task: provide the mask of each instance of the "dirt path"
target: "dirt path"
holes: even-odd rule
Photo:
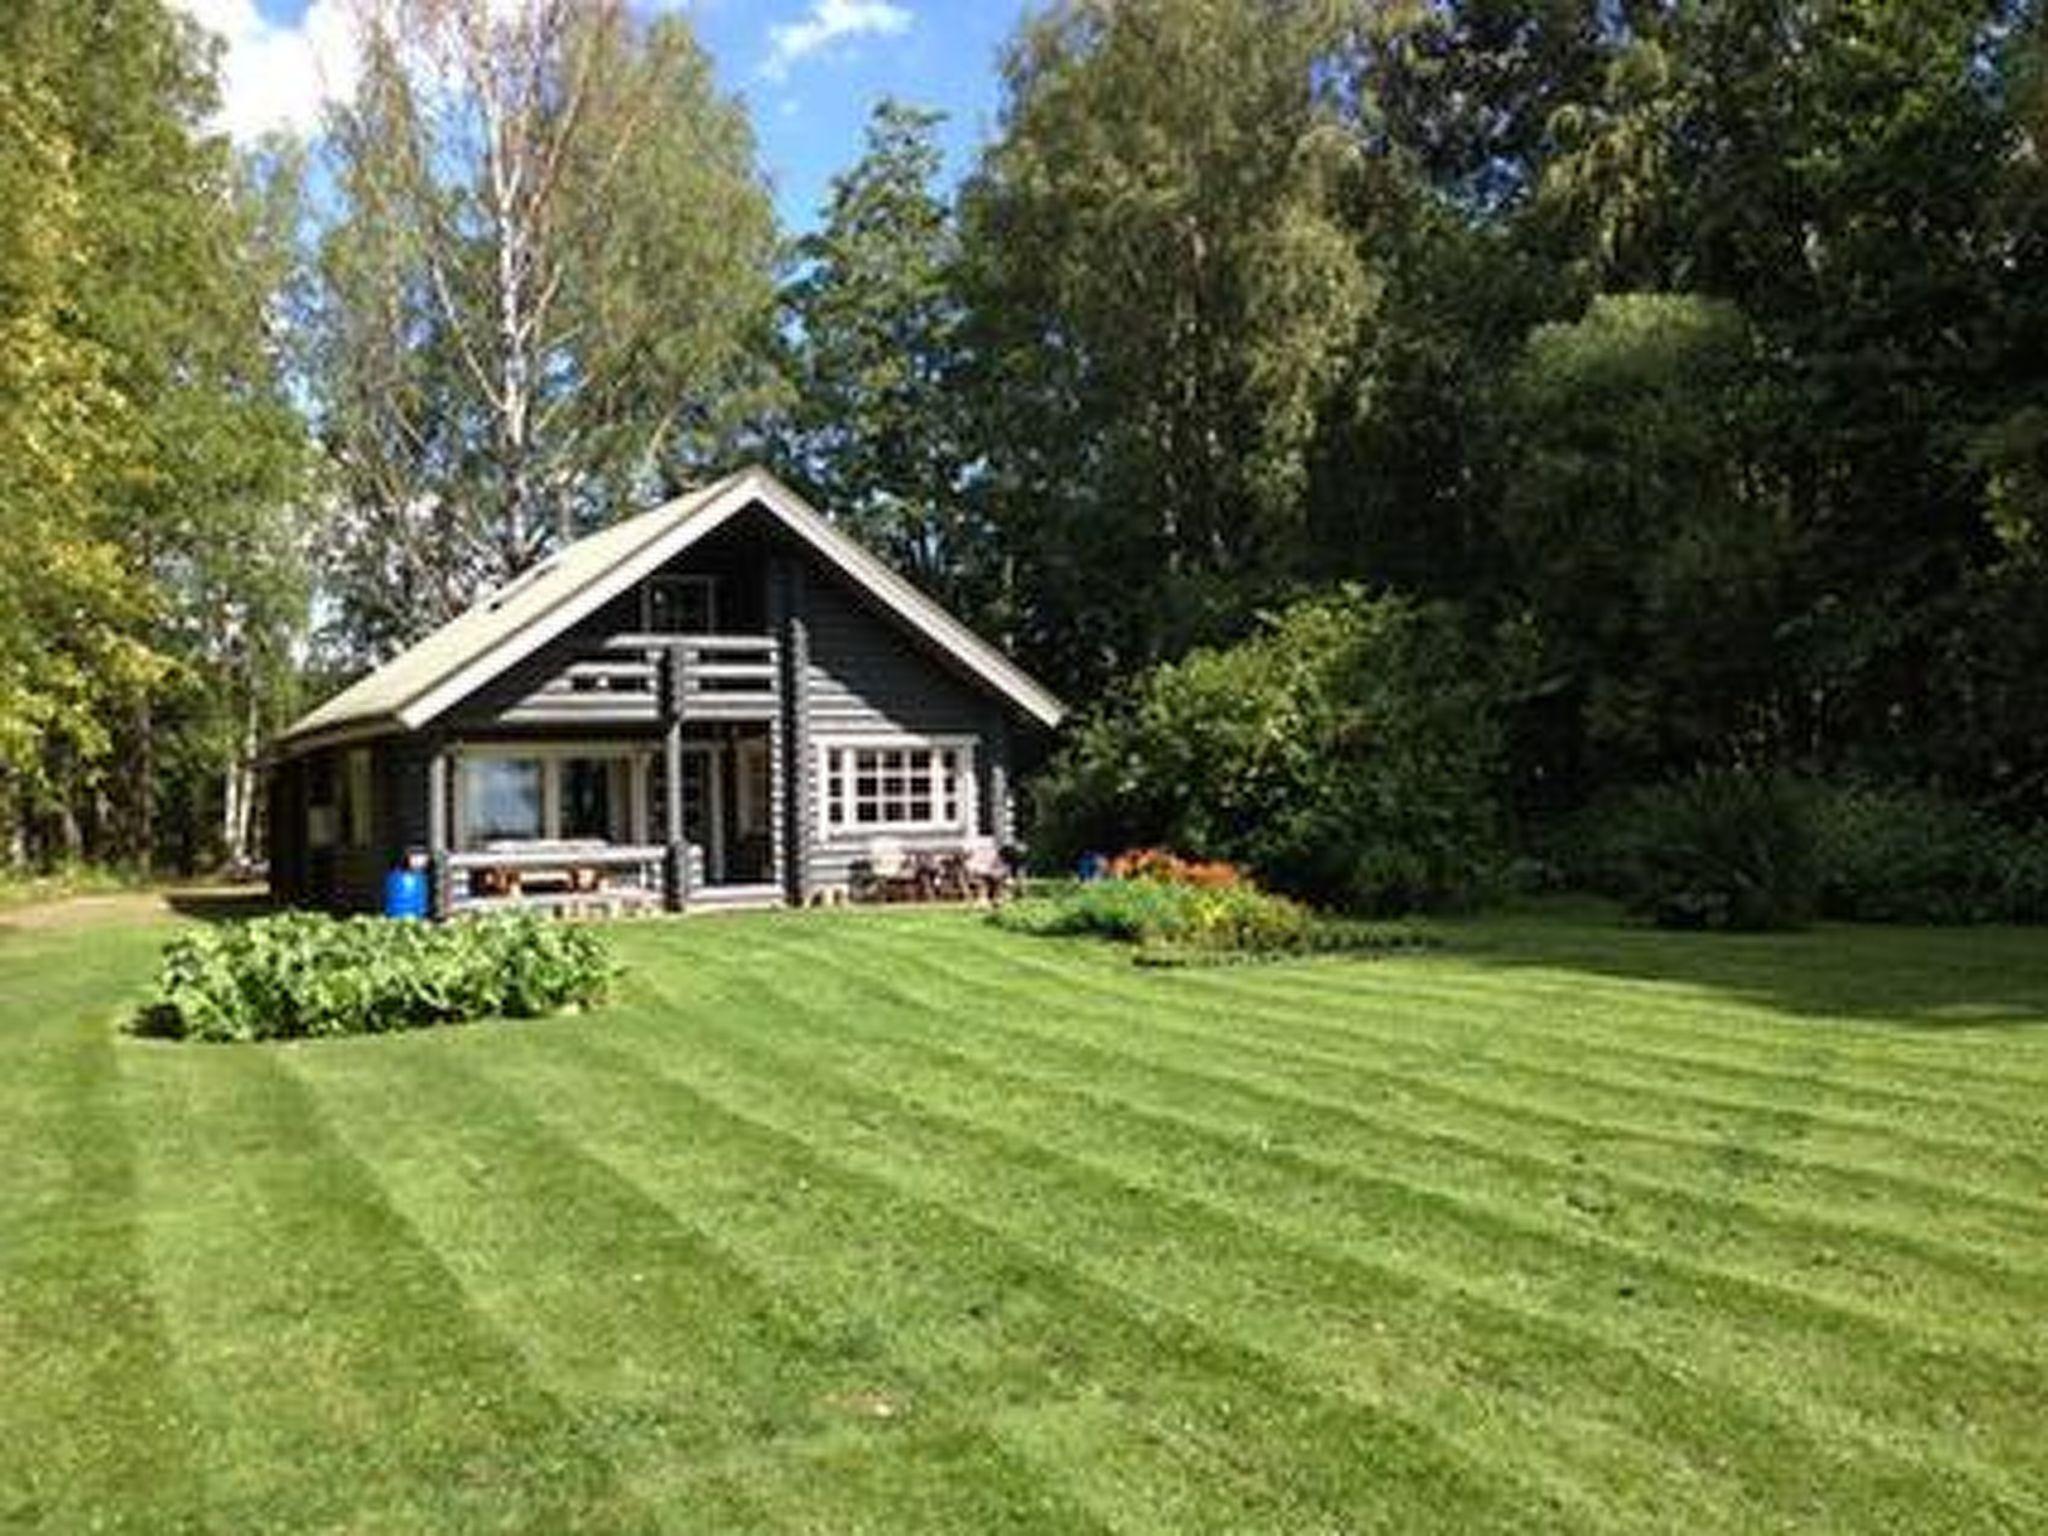
[[[88,894],[0,909],[0,930],[65,931],[111,924],[130,925],[171,920],[178,916],[216,918],[259,913],[266,905],[265,894],[260,887],[215,885]]]

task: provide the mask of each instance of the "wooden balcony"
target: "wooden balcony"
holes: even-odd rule
[[[745,721],[773,719],[779,707],[779,647],[774,637],[766,635],[695,635],[627,634],[614,637],[593,652],[574,658],[541,685],[506,708],[499,717],[505,724],[560,726],[656,725],[664,722],[669,711],[689,721]]]

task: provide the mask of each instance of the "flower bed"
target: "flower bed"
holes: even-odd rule
[[[1205,885],[1160,878],[1149,873],[1132,878],[1109,878],[1073,886],[1054,896],[1023,899],[998,910],[991,919],[1009,930],[1044,935],[1090,935],[1133,945],[1140,964],[1214,963],[1254,958],[1428,947],[1436,940],[1413,925],[1362,922],[1323,915],[1295,901],[1259,890],[1238,875],[1228,884]]]

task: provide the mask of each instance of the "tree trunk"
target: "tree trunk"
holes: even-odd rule
[[[154,862],[155,814],[154,800],[156,759],[153,703],[146,691],[138,702],[135,786],[136,804],[134,809],[135,845],[133,852],[137,867],[146,876],[152,871]]]

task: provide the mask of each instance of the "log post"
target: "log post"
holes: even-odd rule
[[[679,912],[687,907],[689,880],[689,851],[683,811],[683,650],[678,644],[668,647],[661,692],[664,716],[664,800],[666,851],[664,875],[664,902],[668,911]]]
[[[446,919],[452,910],[453,878],[450,862],[451,838],[449,796],[449,757],[444,747],[437,740],[430,754],[427,766],[427,790],[429,913],[436,920]]]

